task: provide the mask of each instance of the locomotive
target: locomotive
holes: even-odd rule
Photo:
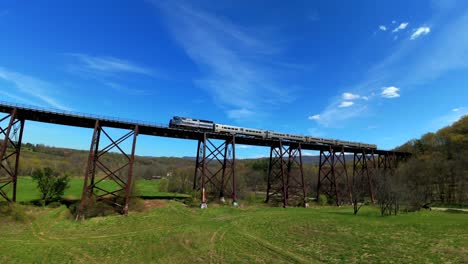
[[[377,149],[377,145],[357,142],[345,141],[323,138],[285,133],[251,128],[247,128],[228,125],[215,123],[212,121],[183,117],[175,116],[169,121],[169,127],[174,128],[178,128],[201,131],[223,133],[235,135],[251,136],[266,139],[278,139],[290,141],[310,143],[315,143],[327,145],[336,145],[372,149]]]

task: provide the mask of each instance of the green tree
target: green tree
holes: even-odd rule
[[[62,175],[55,171],[49,167],[41,169],[36,169],[32,174],[33,179],[37,182],[37,185],[42,195],[41,199],[44,205],[51,201],[58,199],[64,194],[65,189],[69,187],[69,178],[67,174]]]

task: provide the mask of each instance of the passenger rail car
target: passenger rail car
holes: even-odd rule
[[[214,123],[213,121],[212,121],[174,116],[170,121],[169,127],[174,128],[181,128],[193,130],[206,131],[236,135],[251,136],[266,139],[278,139],[298,142],[302,142],[327,145],[332,145],[352,147],[372,149],[377,149],[377,146],[373,144],[368,144],[356,142],[335,140],[333,139],[319,138],[308,136],[283,133],[279,132],[248,128]]]

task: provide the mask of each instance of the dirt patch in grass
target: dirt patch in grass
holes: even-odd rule
[[[145,200],[144,203],[144,207],[145,211],[158,208],[162,208],[166,207],[167,203],[167,201],[163,200]]]

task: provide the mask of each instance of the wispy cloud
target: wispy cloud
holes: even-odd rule
[[[399,90],[400,92],[400,89],[396,87],[392,86],[390,87],[386,87],[382,88],[381,96],[385,98],[395,98],[400,97]]]
[[[435,131],[436,130],[452,124],[457,121],[461,118],[466,115],[468,115],[468,108],[466,107],[458,107],[447,113],[443,114],[440,116],[432,120],[428,128]]]
[[[398,32],[398,31],[406,29],[409,23],[408,22],[404,22],[402,23],[397,27],[393,30],[391,31],[394,33]]]
[[[320,118],[320,114],[316,114],[316,115],[309,116],[308,119],[311,120],[319,120]]]
[[[254,113],[254,112],[245,108],[240,108],[242,109],[236,109],[228,110],[227,113],[228,117],[232,119],[240,119],[247,118],[255,114]]]
[[[364,104],[354,104],[353,102],[353,107],[339,107],[343,102],[336,102],[335,102],[327,106],[320,114],[320,119],[313,119],[320,125],[326,127],[338,127],[343,125],[343,121],[354,118],[358,116],[361,116],[366,113],[367,108],[368,110],[368,105]]]
[[[257,30],[252,26],[247,29],[213,13],[194,7],[189,3],[178,1],[171,1],[165,2],[151,1],[164,14],[168,27],[177,41],[192,61],[198,65],[202,73],[201,77],[195,80],[196,85],[210,94],[217,105],[226,111],[229,118],[238,119],[260,114],[283,103],[291,102],[294,98],[290,90],[291,84],[284,88],[277,72],[286,69],[276,62],[273,68],[269,63],[280,50],[273,41],[265,40],[261,31]]]
[[[387,27],[383,25],[380,25],[379,28],[379,30],[384,31],[388,30],[387,29]]]
[[[96,56],[80,53],[66,53],[65,55],[73,59],[68,65],[68,71],[89,81],[93,81],[110,88],[117,92],[135,96],[152,94],[151,90],[139,88],[127,88],[126,81],[128,81],[128,75],[137,75],[148,78],[164,78],[165,76],[158,71],[148,67],[143,66],[131,61],[113,57]]]
[[[412,40],[414,40],[420,37],[421,36],[426,35],[430,33],[430,28],[425,26],[421,27],[420,27],[414,31],[410,38]]]
[[[70,108],[61,103],[56,99],[56,95],[57,89],[54,85],[50,83],[34,77],[24,74],[18,72],[10,71],[0,67],[0,78],[14,85],[16,89],[17,93],[9,93],[2,90],[2,93],[9,96],[10,98],[15,99],[26,97],[23,101],[27,103],[32,103],[34,99],[38,100],[52,107],[63,110],[70,110]],[[28,98],[32,100],[26,99]]]
[[[340,108],[344,108],[349,107],[355,104],[353,103],[355,102],[349,101],[343,101],[343,103],[342,101],[338,107]]]
[[[133,88],[131,89],[121,84],[115,82],[103,80],[103,84],[111,88],[117,92],[121,92],[130,95],[136,95],[134,96],[143,95],[150,95],[153,93],[152,92],[148,90],[142,89]]]
[[[105,73],[129,73],[145,75],[150,76],[155,76],[155,71],[149,68],[141,66],[135,63],[125,60],[113,57],[107,57],[91,56],[86,54],[78,53],[69,53],[69,55],[77,59],[79,64],[74,66],[75,69],[78,68],[85,71],[89,71]]]
[[[359,99],[360,97],[360,95],[355,94],[347,92],[342,94],[342,98],[345,100],[352,100]]]

